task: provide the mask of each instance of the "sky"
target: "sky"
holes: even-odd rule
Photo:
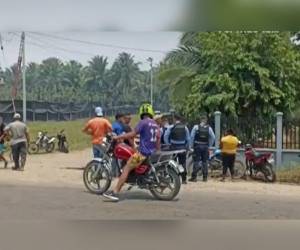
[[[43,0],[0,0],[0,32],[3,38],[4,56],[0,55],[1,66],[10,65],[17,61],[21,30],[26,32],[26,62],[40,62],[47,57],[54,56],[66,60],[75,59],[85,64],[93,55],[103,55],[108,57],[111,63],[120,52],[126,51],[133,54],[137,60],[143,63],[141,67],[147,68],[146,58],[153,57],[155,64],[163,59],[166,52],[176,48],[181,32],[169,32],[171,26],[178,21],[185,6],[185,0],[89,0],[82,1],[66,0],[53,0],[49,1]],[[103,46],[98,46],[59,39],[55,39],[48,35],[55,35],[61,37],[117,46],[159,51],[148,52],[126,49],[121,49]],[[39,32],[44,34],[31,33],[29,32]]]
[[[167,52],[177,47],[181,33],[177,32],[130,32],[122,31],[112,32],[90,31],[73,31],[71,32],[47,32],[37,33],[25,32],[25,44],[26,62],[40,62],[49,57],[57,57],[64,61],[73,60],[77,60],[85,65],[94,55],[102,55],[108,57],[110,65],[118,54],[125,51],[132,54],[138,62],[141,62],[141,69],[149,69],[149,64],[147,58],[152,57],[155,65],[163,59]],[[4,56],[0,53],[0,66],[6,67],[17,62],[21,32],[1,32]],[[95,43],[96,45],[85,43],[85,41]],[[83,42],[70,41],[72,40],[78,40]]]

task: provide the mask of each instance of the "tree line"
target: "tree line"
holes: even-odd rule
[[[138,105],[143,102],[150,100],[150,71],[141,70],[140,63],[136,61],[133,55],[124,52],[120,54],[109,68],[108,58],[101,56],[95,56],[89,61],[86,67],[77,61],[73,60],[66,62],[54,57],[46,59],[40,63],[29,63],[26,67],[27,99],[33,101],[57,102],[61,103],[76,102],[74,103],[87,102],[97,102],[106,107],[129,105]],[[10,100],[11,96],[11,90],[14,79],[16,68],[16,64],[10,68],[4,69],[0,69],[0,76],[2,76],[5,82],[5,86],[0,86],[0,100]],[[168,98],[161,99],[162,87],[157,77],[158,68],[154,68],[154,99],[157,103],[156,106],[167,109],[168,107]],[[22,99],[22,89],[20,82],[18,94],[16,99]]]
[[[201,113],[212,114],[217,110],[234,119],[238,117],[244,117],[248,119],[256,118],[263,119],[271,116],[280,111],[290,116],[300,116],[300,48],[298,41],[300,41],[300,35],[295,32],[188,32],[183,34],[177,49],[170,52],[160,64],[154,67],[154,104],[159,109],[166,110],[172,107],[190,119],[194,119]],[[140,63],[135,60],[133,55],[124,52],[119,55],[110,67],[108,67],[108,58],[101,56],[94,56],[85,67],[76,61],[63,62],[56,58],[48,58],[40,64],[32,63],[27,65],[26,75],[28,100],[59,102],[99,102],[104,106],[137,105],[144,101],[150,101],[150,73],[140,69]],[[14,66],[1,72],[7,84],[0,88],[0,100],[9,99],[14,70]],[[21,98],[20,90],[18,98]]]

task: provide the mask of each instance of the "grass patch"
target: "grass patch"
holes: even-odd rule
[[[82,150],[91,147],[91,140],[89,136],[81,132],[81,131],[88,119],[83,120],[69,121],[52,122],[54,121],[42,122],[29,122],[28,124],[30,135],[31,141],[34,141],[39,131],[47,131],[49,136],[56,136],[58,132],[64,129],[70,146],[70,150]],[[133,127],[137,124],[138,120],[138,116],[133,116],[132,121],[132,125]],[[112,122],[115,119],[113,118],[108,119]]]
[[[300,166],[296,166],[298,167],[286,169],[280,170],[277,173],[277,180],[280,182],[285,183],[289,183],[300,184]]]
[[[81,130],[86,122],[88,120],[75,120],[77,121],[73,121],[53,122],[51,121],[47,122],[32,122],[28,123],[31,141],[34,141],[39,131],[47,131],[49,136],[56,136],[58,132],[62,130],[63,129],[65,129],[65,133],[70,146],[70,150],[81,150],[90,147],[91,144],[89,136],[81,132]]]

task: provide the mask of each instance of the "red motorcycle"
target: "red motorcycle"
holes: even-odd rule
[[[126,183],[129,184],[129,191],[134,185],[141,189],[149,190],[156,199],[163,200],[173,200],[179,193],[181,186],[181,180],[180,175],[185,169],[175,161],[176,155],[182,151],[172,151],[160,152],[146,159],[144,163],[132,171],[129,175]],[[131,147],[123,143],[116,143],[109,135],[103,145],[106,152],[102,158],[97,158],[88,163],[84,170],[83,177],[84,183],[86,187],[91,193],[98,194],[102,194],[109,189],[113,177],[112,172],[112,164],[116,164],[120,175],[122,173],[122,169],[130,158],[135,152]]]
[[[250,177],[254,178],[256,177],[258,173],[262,173],[266,182],[275,182],[276,180],[276,174],[274,170],[273,171],[273,166],[274,162],[273,153],[259,153],[251,146],[253,145],[248,144],[245,149],[246,167],[246,173],[249,173]]]

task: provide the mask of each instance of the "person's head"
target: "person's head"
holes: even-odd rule
[[[183,120],[183,119],[180,115],[176,114],[174,116],[175,122],[182,122]]]
[[[159,126],[162,126],[162,115],[160,114],[156,114],[153,119],[154,119]]]
[[[205,115],[201,115],[200,118],[200,124],[206,125],[207,123],[207,117]]]
[[[124,117],[124,114],[122,113],[117,113],[115,117],[115,120],[121,122],[123,117]]]
[[[131,118],[131,113],[126,113],[124,116],[124,123],[128,125],[130,124],[132,117]]]
[[[148,117],[149,118],[153,119],[154,115],[154,111],[152,105],[148,103],[145,103],[144,105],[143,103],[139,109],[139,113],[140,119],[144,119]]]
[[[234,136],[235,134],[233,130],[234,129],[229,128],[228,130],[227,128],[226,135],[230,135]]]
[[[168,117],[164,116],[162,118],[162,126],[164,126],[168,124],[169,122]]]
[[[96,107],[95,109],[95,113],[97,117],[103,117],[103,111],[101,107]]]
[[[16,121],[20,121],[21,119],[21,115],[19,113],[15,113],[13,117],[13,120]]]

